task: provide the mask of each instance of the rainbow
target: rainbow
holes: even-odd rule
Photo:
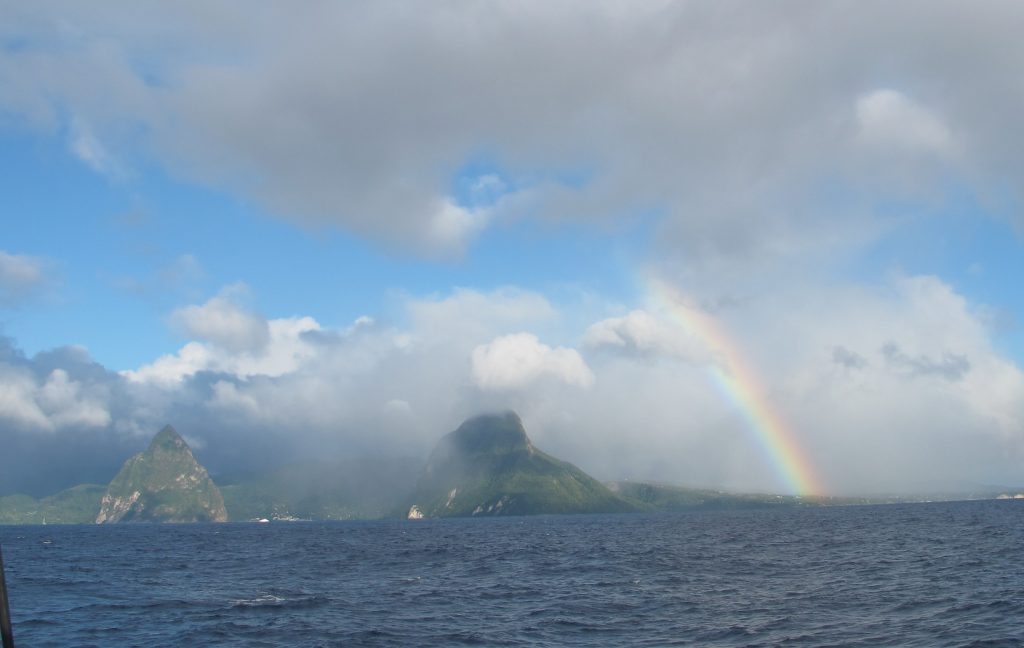
[[[715,384],[743,415],[772,465],[791,493],[799,495],[821,495],[826,491],[792,430],[765,395],[762,384],[753,368],[745,360],[741,350],[718,321],[689,301],[672,286],[657,278],[649,277],[646,282],[650,293],[686,331],[703,341],[717,357],[718,362],[711,363],[709,371]]]

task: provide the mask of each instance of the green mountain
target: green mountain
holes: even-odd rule
[[[95,523],[104,523],[139,521],[154,522],[222,522],[228,519],[222,495],[206,471],[195,459],[189,447],[169,424],[155,436],[147,450],[130,458],[111,482],[102,498]]]
[[[100,508],[100,500],[107,488],[102,485],[84,484],[75,486],[51,496],[39,500],[26,495],[13,495],[0,497],[0,524],[86,524],[94,521]]]
[[[484,415],[467,420],[456,430],[443,437],[434,449],[420,478],[408,512],[409,518],[426,517],[625,512],[636,509],[633,505],[618,497],[603,485],[574,466],[543,453],[531,443],[518,416],[513,411],[497,415]]]

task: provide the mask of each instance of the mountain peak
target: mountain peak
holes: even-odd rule
[[[632,510],[632,505],[617,497],[601,484],[572,465],[545,454],[533,446],[518,415],[511,411],[472,417],[440,440],[432,453],[420,478],[409,513],[410,517],[468,516],[483,515],[516,515],[546,513],[588,513]]]
[[[520,418],[514,411],[508,410],[500,413],[479,415],[466,420],[453,432],[448,435],[447,440],[460,452],[467,455],[483,453],[505,453],[520,450],[530,451],[533,447]]]
[[[101,501],[100,511],[96,518],[96,523],[130,521],[170,521],[174,522],[225,521],[227,517],[222,495],[205,469],[196,460],[187,444],[171,425],[166,425],[153,439],[147,450],[130,458],[110,483]]]
[[[153,450],[160,449],[172,450],[189,449],[187,444],[177,431],[169,424],[163,427],[151,441],[148,451],[152,452]]]

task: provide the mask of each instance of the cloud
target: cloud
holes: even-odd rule
[[[201,343],[195,342],[189,342],[175,353],[162,356],[151,363],[134,370],[122,370],[122,375],[129,380],[135,382],[156,382],[173,385],[183,380],[209,368],[213,365],[212,354],[209,348]]]
[[[428,225],[429,248],[446,252],[456,251],[461,253],[469,242],[486,226],[488,218],[486,211],[482,210],[471,210],[454,203],[449,199],[442,199],[437,205]]]
[[[472,352],[472,373],[475,383],[481,388],[487,390],[499,390],[523,388],[542,378],[550,377],[568,384],[587,388],[594,382],[594,376],[577,351],[562,347],[552,348],[540,342],[534,334],[518,333],[497,338],[486,344],[478,346]]]
[[[35,396],[38,386],[29,372],[7,365],[0,365],[0,382],[4,388],[0,390],[0,418],[16,425],[41,429],[51,429],[53,425],[36,401]]]
[[[64,429],[103,428],[111,424],[111,414],[108,408],[109,394],[105,379],[84,376],[79,381],[71,377],[67,368],[54,368],[44,375],[49,365],[47,354],[40,354],[33,363],[17,357],[0,362],[0,427],[4,421],[26,431],[53,432]],[[84,350],[70,347],[57,355],[73,370],[88,366],[91,362]]]
[[[670,324],[646,311],[634,310],[624,316],[605,319],[590,326],[584,335],[584,345],[593,349],[612,349],[624,353],[651,357],[662,356],[693,362],[708,363],[711,357],[709,350],[678,327]]]
[[[942,353],[940,360],[936,360],[926,355],[912,357],[903,352],[897,344],[889,342],[882,346],[881,352],[889,366],[912,376],[921,376],[936,375],[950,381],[961,380],[970,369],[971,365],[966,356],[954,354],[946,351]]]
[[[111,158],[152,159],[178,175],[255,200],[272,214],[314,227],[337,226],[385,244],[429,254],[459,254],[489,222],[511,217],[628,221],[638,212],[661,214],[659,242],[694,262],[713,263],[720,257],[747,264],[825,256],[876,235],[879,208],[912,177],[925,194],[945,191],[951,171],[974,192],[1019,195],[1024,155],[1004,134],[1014,130],[1023,91],[1013,82],[1020,39],[1014,29],[1024,10],[1014,3],[932,3],[780,4],[751,8],[729,3],[660,3],[641,6],[602,1],[583,3],[447,3],[428,13],[414,3],[323,4],[297,15],[286,4],[269,4],[242,25],[235,19],[240,5],[189,4],[153,8],[143,14],[43,3],[5,9],[3,32],[21,43],[0,62],[0,107],[32,128],[53,131],[67,114],[79,125],[74,149],[88,162],[103,169]],[[491,210],[460,203],[448,190],[463,167],[484,153],[500,171],[503,187]],[[851,195],[841,218],[820,190],[822,181]]]
[[[792,308],[784,317],[769,317],[755,308],[744,315],[761,328],[755,362],[770,379],[772,392],[787,414],[803,443],[826,469],[822,471],[833,484],[848,489],[912,489],[922,484],[955,481],[981,483],[1020,481],[1020,462],[1024,457],[1024,372],[995,348],[983,312],[975,311],[951,286],[932,276],[894,277],[881,287],[828,285],[810,291],[806,286],[786,300]],[[743,339],[754,339],[749,325],[735,322],[744,332]],[[800,345],[785,344],[784,340],[800,340]],[[880,355],[880,363],[866,360]]]
[[[268,319],[269,340],[259,353],[190,340],[178,352],[131,371],[115,374],[93,363],[82,349],[67,348],[26,358],[9,344],[0,345],[0,442],[19,445],[43,465],[62,466],[59,473],[23,471],[2,477],[10,483],[74,483],[112,463],[104,452],[121,461],[167,421],[203,444],[202,460],[213,472],[237,474],[300,458],[374,455],[420,457],[464,418],[483,411],[515,408],[540,448],[571,461],[600,478],[656,479],[697,485],[771,491],[784,487],[742,405],[720,391],[708,362],[691,353],[689,336],[651,302],[622,315],[621,305],[605,304],[606,313],[580,325],[570,315],[578,307],[529,291],[507,288],[487,293],[463,289],[448,294],[402,298],[400,324],[368,318],[333,328],[307,317]],[[811,282],[791,285],[708,313],[748,369],[745,374],[835,493],[917,490],[968,483],[1020,483],[1024,449],[1024,372],[997,350],[984,314],[943,281],[931,276],[892,276],[881,286]],[[62,447],[81,453],[87,439],[90,459],[78,468]]]
[[[954,147],[952,134],[946,125],[934,114],[902,93],[894,90],[883,89],[873,91],[860,97],[855,105],[859,130],[858,136],[865,145],[879,148],[884,152],[921,152],[942,155],[950,154]]]
[[[206,341],[233,352],[247,351],[258,352],[266,346],[270,339],[270,331],[267,321],[262,317],[245,309],[235,301],[235,297],[245,292],[244,286],[235,286],[228,289],[201,305],[191,305],[176,310],[171,316],[172,323],[183,331],[186,335]]]
[[[260,350],[197,340],[188,341],[178,351],[131,370],[113,373],[93,363],[84,350],[67,348],[26,358],[10,344],[0,344],[0,442],[36,459],[35,467],[4,474],[0,487],[44,493],[81,481],[109,479],[119,462],[168,421],[204,445],[202,461],[217,473],[238,473],[295,459],[331,456],[358,456],[362,453],[417,456],[428,452],[438,436],[466,417],[505,404],[505,396],[482,392],[472,380],[471,357],[473,349],[513,330],[543,328],[560,314],[545,297],[528,291],[510,288],[484,293],[463,289],[439,296],[403,298],[401,305],[407,325],[398,328],[364,316],[342,327],[324,327],[311,317],[267,319],[269,338]],[[74,467],[74,458],[62,448],[75,448],[89,464]],[[562,383],[548,372],[536,384]],[[552,349],[553,359],[576,353]],[[105,411],[109,422],[98,427]]]
[[[162,356],[152,363],[138,368],[121,372],[130,381],[139,383],[154,382],[166,385],[176,385],[200,372],[227,373],[242,377],[259,375],[276,376],[294,371],[303,361],[316,354],[316,346],[306,336],[322,329],[312,317],[260,320],[266,331],[259,330],[259,344],[253,346],[251,338],[243,343],[223,343],[219,340],[213,344],[190,341],[175,353]],[[236,326],[234,313],[220,321],[222,313],[215,313],[215,322],[202,330],[206,336],[211,331],[226,336],[231,328]],[[250,324],[243,315],[239,329],[246,334]],[[210,304],[210,299],[201,309]]]
[[[230,412],[244,411],[249,416],[257,417],[261,415],[261,408],[257,400],[253,396],[242,393],[234,383],[222,379],[212,385],[212,396],[209,404],[214,408],[220,408]]]
[[[512,287],[503,287],[488,293],[470,289],[456,289],[448,296],[432,298],[411,298],[405,304],[412,330],[416,332],[418,337],[429,339],[449,339],[472,345],[480,343],[497,333],[510,333],[520,330],[525,326],[542,326],[558,319],[559,313],[547,298],[541,294]]]
[[[97,138],[91,128],[81,120],[75,119],[72,123],[72,128],[69,145],[72,152],[76,157],[96,172],[107,177],[116,178],[123,175],[123,170],[120,165],[111,155],[106,148]]]
[[[43,259],[30,256],[13,254],[0,250],[0,308],[10,308],[20,304],[47,285],[49,281],[46,271],[47,263]]]
[[[49,414],[50,423],[56,427],[78,426],[91,427],[103,427],[111,423],[111,415],[102,399],[95,396],[90,397],[83,394],[83,387],[81,383],[70,379],[67,372],[61,369],[54,369],[38,391],[37,400]]]
[[[832,358],[835,363],[847,369],[855,370],[856,369],[862,369],[868,366],[868,362],[863,356],[840,345],[832,347]]]
[[[5,467],[0,473],[0,492],[7,494],[19,492],[42,496],[78,483],[104,483],[112,477],[126,457],[137,451],[144,438],[132,430],[141,422],[145,434],[151,435],[155,429],[147,414],[159,406],[157,401],[128,393],[121,378],[93,361],[82,347],[63,347],[27,357],[16,348],[11,340],[0,338],[0,447],[4,447]]]
[[[380,244],[433,257],[459,255],[487,228],[519,219],[579,222],[616,231],[653,222],[650,264],[687,290],[734,339],[738,353],[760,374],[763,392],[837,490],[908,488],[921,479],[1020,480],[1024,404],[1021,370],[993,343],[992,313],[933,276],[890,277],[871,287],[826,272],[893,230],[892,204],[925,217],[948,191],[1015,206],[1020,200],[1024,153],[1013,137],[1024,95],[1019,77],[1021,5],[942,2],[738,5],[730,2],[633,4],[598,2],[446,3],[427,13],[411,2],[322,4],[301,13],[284,4],[267,4],[242,24],[238,5],[166,4],[139,12],[77,4],[28,3],[0,8],[0,42],[18,42],[0,57],[0,120],[68,141],[70,153],[101,172],[139,164],[239,196],[276,217],[313,228],[339,227]],[[779,486],[742,414],[708,379],[706,350],[655,303],[581,304],[514,287],[395,297],[397,316],[334,326],[308,317],[265,317],[232,290],[176,310],[169,319],[187,339],[176,352],[118,374],[66,350],[25,358],[0,345],[0,432],[21,440],[35,430],[80,452],[79,439],[100,439],[107,450],[172,420],[202,442],[213,468],[255,466],[255,454],[280,460],[303,445],[321,452],[421,451],[462,418],[488,408],[518,408],[539,444],[605,477],[640,477],[765,489]],[[19,304],[46,284],[45,261],[0,252],[0,308]],[[165,280],[197,275],[185,256]],[[483,157],[486,170],[465,172]]]

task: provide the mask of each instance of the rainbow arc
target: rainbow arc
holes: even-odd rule
[[[762,383],[754,369],[746,359],[739,346],[730,336],[718,320],[690,302],[672,286],[659,279],[652,278],[647,281],[651,293],[686,331],[703,341],[717,357],[718,362],[712,363],[709,369],[713,382],[743,416],[778,475],[792,494],[803,495],[820,495],[826,492],[796,435],[766,395]]]

